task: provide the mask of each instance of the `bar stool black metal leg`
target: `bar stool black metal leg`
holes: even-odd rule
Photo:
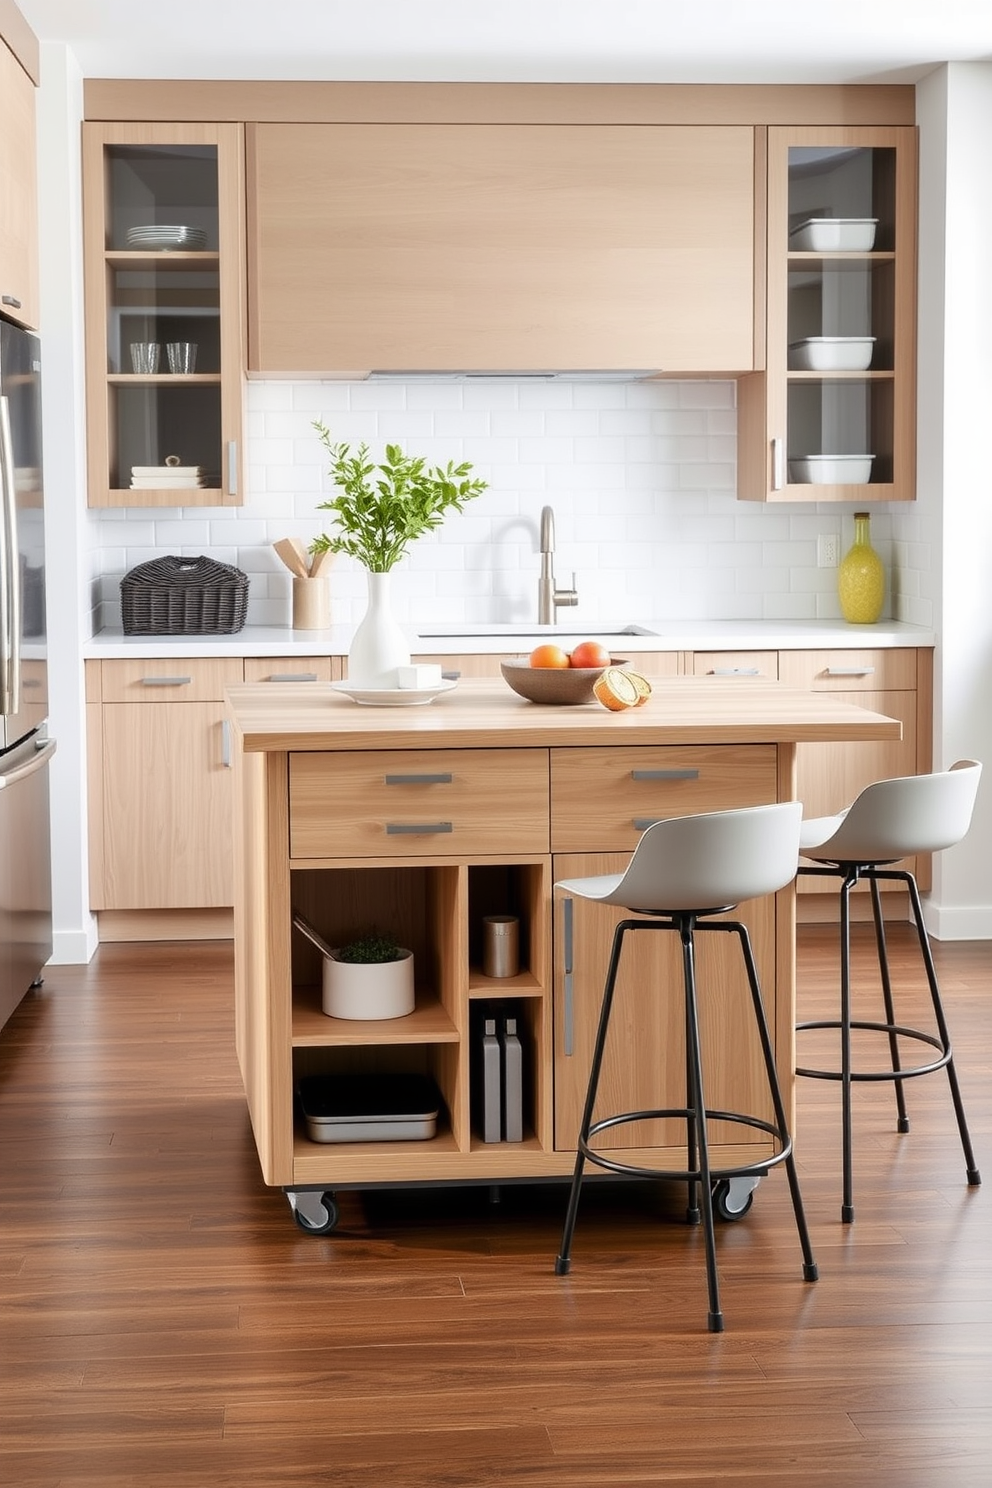
[[[841,1077],[842,1099],[842,1146],[843,1182],[841,1217],[843,1223],[852,1223],[854,1218],[853,1193],[852,1081],[851,1056],[851,985],[850,962],[850,891],[857,879],[857,872],[852,870],[845,875],[840,892],[840,919],[841,958],[840,977],[841,1009]]]
[[[695,1102],[692,1095],[692,1079],[690,1063],[690,1051],[691,1039],[689,1025],[690,1010],[687,998],[684,1005],[685,1040],[685,1098],[687,1110],[686,1129],[687,1171],[692,1172],[698,1169],[698,1158],[697,1133],[695,1113]],[[698,1225],[702,1219],[698,1196],[698,1186],[696,1180],[690,1179],[688,1183],[687,1194],[686,1223],[692,1225]]]
[[[796,1223],[802,1251],[804,1280],[813,1281],[818,1280],[818,1268],[813,1255],[792,1147],[792,1141],[779,1080],[753,952],[746,926],[739,922],[734,922],[733,927],[739,938],[751,993],[752,1001],[777,1127],[788,1152],[785,1163]]]
[[[708,1143],[707,1120],[703,1083],[694,969],[693,918],[689,915],[679,923],[683,954],[683,970],[687,1011],[688,1059],[690,1082],[688,1106],[695,1116],[700,1196],[709,1300],[708,1329],[712,1332],[723,1332],[724,1320],[720,1305]]]
[[[938,1033],[944,1048],[949,1054],[946,1070],[966,1165],[968,1186],[980,1186],[981,1178],[974,1155],[957,1077],[950,1051],[952,1046],[944,1012],[932,954],[923,919],[922,906],[915,878],[911,873],[900,874],[909,889],[917,932],[927,976]]]
[[[570,1268],[570,1254],[578,1208],[585,1156],[596,1098],[611,1012],[623,938],[630,921],[621,921],[615,929],[611,956],[604,991],[591,1065],[586,1097],[577,1144],[576,1158],[560,1249],[555,1264],[555,1274],[567,1275]]]
[[[881,898],[877,879],[873,871],[867,873],[870,883],[876,943],[889,1045],[892,1070],[896,1074],[901,1068],[898,1039],[895,1029],[895,1016],[888,959]],[[901,1133],[909,1133],[910,1125],[905,1099],[904,1082],[896,1078],[894,1082],[897,1108],[897,1130]]]

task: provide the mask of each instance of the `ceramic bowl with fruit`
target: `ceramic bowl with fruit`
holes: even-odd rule
[[[529,656],[520,656],[500,661],[502,675],[510,687],[520,696],[535,703],[565,705],[583,704],[594,700],[594,687],[597,680],[608,667],[624,664],[611,656],[608,650],[598,642],[584,641],[568,652],[556,644],[544,643],[533,650]]]

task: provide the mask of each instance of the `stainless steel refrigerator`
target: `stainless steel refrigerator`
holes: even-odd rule
[[[0,317],[0,1028],[39,977],[52,949],[49,763],[55,747],[47,732],[48,704],[40,380],[40,345],[36,336]]]

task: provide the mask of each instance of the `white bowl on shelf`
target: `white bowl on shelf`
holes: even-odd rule
[[[868,369],[872,360],[875,338],[870,336],[856,337],[835,336],[807,337],[788,346],[788,365],[790,370],[798,370],[826,372],[833,371],[859,371]]]
[[[832,485],[858,485],[869,483],[874,456],[869,454],[826,455],[821,454],[789,458],[788,463],[790,481],[794,483]]]
[[[834,252],[869,252],[873,248],[878,218],[809,218],[789,231],[789,247],[791,251]]]

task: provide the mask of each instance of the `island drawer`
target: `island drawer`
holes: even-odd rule
[[[633,850],[646,826],[658,819],[774,802],[777,788],[777,751],[773,745],[721,746],[610,747],[554,748],[551,753],[552,853]]]
[[[412,750],[291,754],[289,765],[291,858],[374,857],[547,853],[549,849],[548,751],[544,749]]]
[[[779,656],[779,679],[786,685],[806,691],[819,691],[823,690],[849,692],[867,691],[914,690],[917,685],[917,650],[913,648],[880,648],[859,650],[782,651]]]
[[[220,702],[224,700],[226,686],[243,681],[244,672],[242,658],[162,658],[108,659],[100,661],[100,700],[104,703]]]

